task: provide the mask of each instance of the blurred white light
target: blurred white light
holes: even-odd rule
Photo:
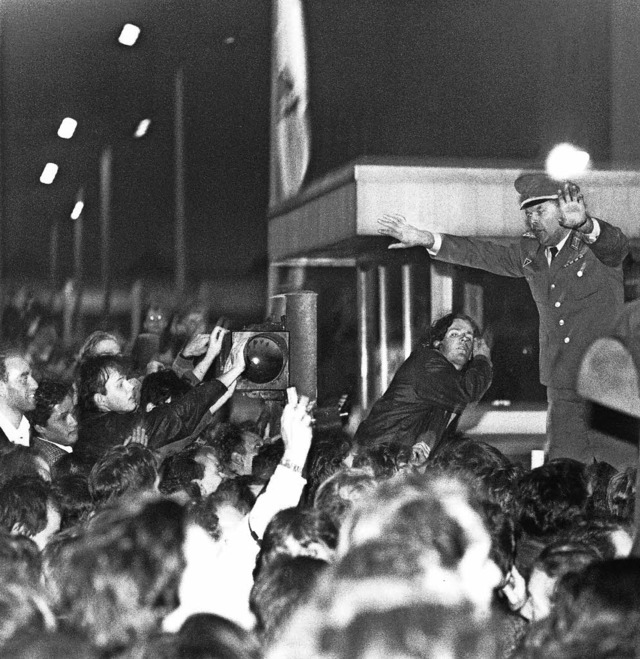
[[[228,45],[231,45],[235,43],[235,37],[231,36],[225,38],[224,43]]]
[[[572,178],[584,173],[588,169],[590,158],[589,154],[568,143],[563,143],[557,145],[550,151],[546,161],[546,171],[549,176],[557,180],[563,180]]]
[[[134,134],[134,137],[137,138],[143,137],[147,132],[149,128],[151,121],[150,119],[143,119],[138,125]]]
[[[46,164],[41,175],[40,180],[43,184],[51,184],[55,178],[58,171],[58,165],[50,162]]]
[[[84,202],[80,201],[77,201],[72,211],[71,215],[71,219],[75,220],[79,218],[81,214],[84,207]]]
[[[120,36],[119,35],[118,41],[122,44],[128,46],[133,46],[136,42],[140,33],[140,29],[138,26],[128,23],[123,26]]]
[[[77,126],[77,121],[69,117],[65,117],[61,123],[57,133],[60,138],[66,139],[70,139],[73,135]]]

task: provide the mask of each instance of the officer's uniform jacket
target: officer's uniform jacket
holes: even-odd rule
[[[599,219],[600,235],[594,243],[587,244],[580,233],[573,231],[550,266],[543,248],[533,234],[524,234],[519,241],[511,244],[500,244],[487,240],[442,234],[442,246],[434,258],[445,262],[473,267],[504,276],[526,278],[539,312],[540,368],[540,382],[549,387],[575,389],[578,371],[583,354],[594,339],[606,333],[623,305],[623,280],[622,263],[629,250],[628,239],[621,230]]]

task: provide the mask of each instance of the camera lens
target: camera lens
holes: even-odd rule
[[[266,384],[279,376],[285,364],[286,354],[286,345],[280,336],[267,333],[252,336],[247,342],[244,350],[246,367],[242,377],[256,384]]]

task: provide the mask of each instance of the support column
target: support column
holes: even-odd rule
[[[387,266],[382,265],[377,267],[378,281],[378,318],[379,340],[379,376],[377,390],[373,393],[376,398],[385,391],[389,383],[389,365],[388,342],[388,310],[387,297],[388,293],[387,288]]]
[[[463,290],[463,311],[477,322],[480,327],[484,329],[484,291],[482,285],[465,282]]]
[[[371,352],[372,334],[375,321],[373,311],[373,271],[357,265],[357,296],[358,318],[358,343],[360,370],[360,381],[359,402],[362,409],[366,412],[372,402],[370,384],[371,370]]]
[[[451,312],[453,307],[453,278],[454,266],[446,263],[436,261],[432,261],[430,269],[431,311],[430,324],[447,313]]]
[[[273,318],[274,310],[274,297],[278,295],[280,286],[279,278],[280,276],[280,267],[275,265],[269,264],[268,268],[267,297],[266,314],[268,318]]]
[[[611,133],[611,159],[614,164],[623,164],[637,162],[640,158],[640,141],[637,128],[640,122],[640,42],[637,37],[640,32],[640,4],[629,0],[612,0],[611,5]]]
[[[408,358],[413,348],[413,317],[414,313],[413,306],[413,270],[411,264],[404,264],[401,271],[402,293],[403,340],[404,359]]]

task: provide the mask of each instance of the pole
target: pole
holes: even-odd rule
[[[58,262],[59,240],[59,223],[57,218],[52,221],[50,236],[50,287],[51,291],[50,295],[52,306],[55,297],[58,277]]]
[[[100,203],[101,225],[101,283],[104,299],[103,313],[105,318],[108,316],[110,305],[110,294],[111,280],[110,273],[110,232],[111,198],[112,163],[112,147],[105,147],[101,155],[100,166]]]
[[[184,80],[183,69],[179,68],[176,74],[175,83],[175,268],[175,287],[177,296],[183,295],[186,288],[186,254],[185,231],[185,204],[184,181],[184,109],[183,105],[184,89]]]
[[[75,287],[74,308],[72,316],[76,326],[76,331],[78,335],[83,335],[82,308],[83,268],[83,226],[84,210],[82,210],[77,218],[73,220],[74,224],[74,281]],[[80,188],[76,197],[76,203],[80,202],[84,203],[84,189]]]

